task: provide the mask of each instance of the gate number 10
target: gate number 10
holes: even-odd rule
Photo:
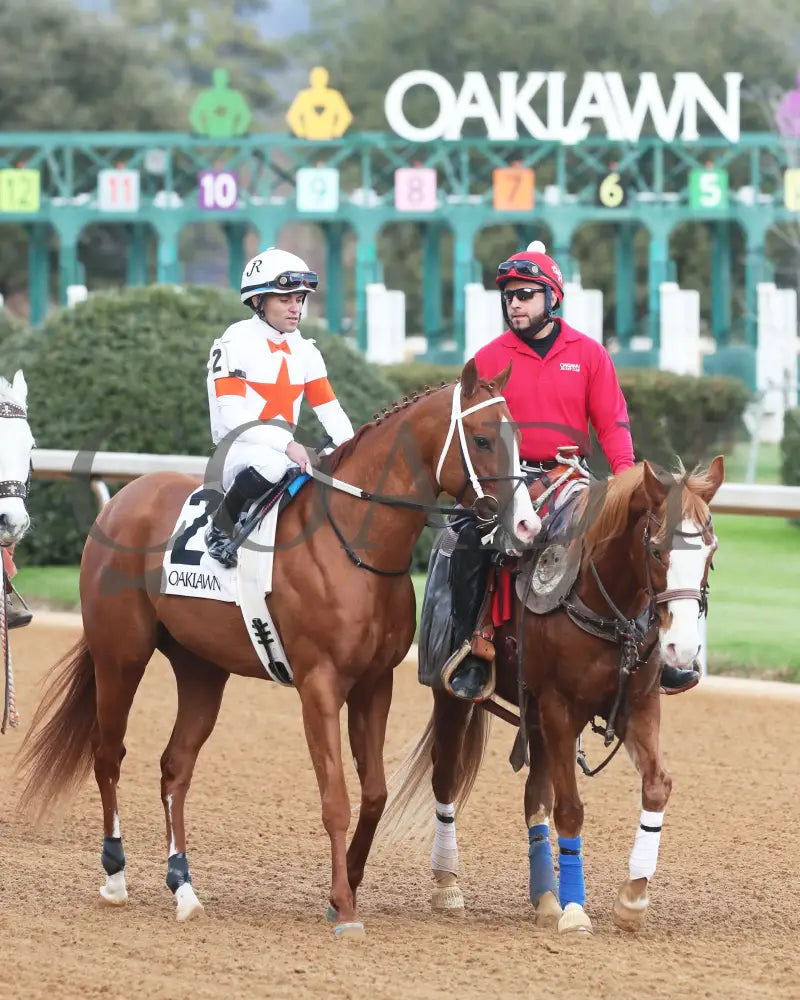
[[[229,211],[236,208],[238,199],[238,182],[237,175],[230,171],[203,171],[198,174],[198,201],[200,209]]]

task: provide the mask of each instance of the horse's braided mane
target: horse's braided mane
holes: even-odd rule
[[[607,488],[602,495],[602,503],[594,515],[589,518],[590,522],[584,537],[583,566],[587,565],[589,560],[601,558],[611,542],[623,533],[628,523],[628,514],[633,495],[644,479],[644,463],[640,463],[609,479]],[[681,486],[681,516],[703,525],[709,516],[709,508],[702,495],[711,485],[708,470],[698,466],[691,473],[687,473],[679,460],[677,469],[670,474],[676,486]],[[598,492],[589,490],[583,504],[590,505],[598,501],[590,494]],[[669,530],[670,526],[663,524],[663,530]]]
[[[351,456],[364,436],[387,420],[402,412],[418,401],[455,383],[442,381],[438,387],[432,388],[427,385],[420,391],[415,390],[400,400],[393,401],[389,407],[383,407],[381,412],[375,413],[372,421],[362,425],[355,432],[353,437],[339,446],[321,460],[321,466],[324,472],[330,475],[334,474],[342,462]],[[494,391],[494,383],[480,379],[479,386]]]

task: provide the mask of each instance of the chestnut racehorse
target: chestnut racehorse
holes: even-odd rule
[[[408,571],[412,550],[438,494],[444,491],[468,504],[484,494],[501,513],[510,548],[532,541],[540,525],[522,482],[516,440],[505,432],[511,420],[502,394],[511,366],[491,383],[480,381],[473,361],[466,364],[458,382],[425,393],[364,427],[326,459],[325,471],[344,483],[381,495],[375,505],[318,481],[305,484],[279,518],[270,610],[291,664],[302,707],[305,734],[319,786],[323,824],[330,838],[332,866],[330,906],[337,936],[362,936],[364,926],[356,920],[356,894],[386,797],[383,750],[394,668],[408,652],[415,630],[415,596]],[[163,552],[185,499],[198,483],[181,474],[157,473],[143,476],[123,488],[103,509],[84,548],[80,579],[84,636],[66,656],[39,709],[22,753],[27,782],[22,801],[46,804],[84,778],[93,764],[103,806],[105,884],[100,895],[111,905],[127,900],[117,794],[129,710],[151,655],[158,648],[169,658],[178,684],[178,717],[161,762],[168,859],[167,884],[176,895],[178,919],[187,919],[203,909],[192,887],[186,855],[184,804],[198,753],[213,730],[229,674],[266,677],[235,604],[159,594]],[[349,737],[361,784],[361,807],[349,850],[345,842],[351,814],[342,761],[339,715],[347,702]]]
[[[629,878],[621,885],[612,913],[619,927],[633,931],[643,926],[648,904],[648,883],[655,873],[663,816],[672,785],[659,748],[661,663],[689,667],[700,649],[699,614],[706,606],[707,575],[716,543],[708,505],[725,477],[723,459],[718,456],[705,472],[657,476],[646,462],[585,491],[575,543],[582,548],[577,584],[559,609],[540,615],[521,611],[521,602],[515,598],[512,620],[496,633],[497,695],[523,708],[531,766],[525,788],[525,818],[529,830],[530,896],[540,926],[557,926],[560,932],[593,933],[586,911],[581,838],[584,812],[576,781],[576,740],[596,715],[605,720],[608,746],[614,734],[622,740],[642,778],[642,813],[630,859]],[[396,837],[427,820],[430,797],[425,778],[431,773],[435,801],[432,906],[439,911],[463,912],[464,902],[458,883],[458,852],[454,820],[472,788],[483,757],[488,731],[488,712],[435,689],[433,714],[425,732],[398,774],[401,783],[386,812],[386,827]],[[558,837],[560,878],[556,880],[549,834],[551,812]]]

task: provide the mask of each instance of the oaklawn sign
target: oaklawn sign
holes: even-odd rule
[[[696,72],[676,72],[673,77],[673,90],[666,102],[654,72],[639,74],[639,89],[631,103],[619,72],[587,72],[574,105],[567,117],[564,96],[566,74],[562,72],[499,73],[496,100],[483,73],[466,71],[459,92],[441,75],[430,70],[413,70],[395,79],[385,95],[385,116],[392,131],[409,141],[458,140],[467,119],[483,121],[488,139],[513,141],[526,133],[535,139],[575,143],[588,137],[593,119],[601,122],[609,139],[634,142],[640,137],[648,115],[656,134],[665,141],[673,141],[678,133],[683,140],[698,140],[698,108],[703,110],[708,119],[729,142],[737,142],[740,134],[740,73],[725,73],[726,96],[724,107]],[[439,108],[435,121],[418,127],[407,120],[403,107],[406,94],[414,87],[428,87],[436,96]],[[535,97],[545,109],[544,119],[530,106]]]

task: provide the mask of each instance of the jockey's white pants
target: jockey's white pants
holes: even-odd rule
[[[292,462],[285,453],[264,445],[240,444],[234,443],[226,456],[221,483],[223,490],[227,491],[230,487],[238,473],[248,466],[252,467],[271,483],[277,483],[291,467],[297,468],[296,463]]]

